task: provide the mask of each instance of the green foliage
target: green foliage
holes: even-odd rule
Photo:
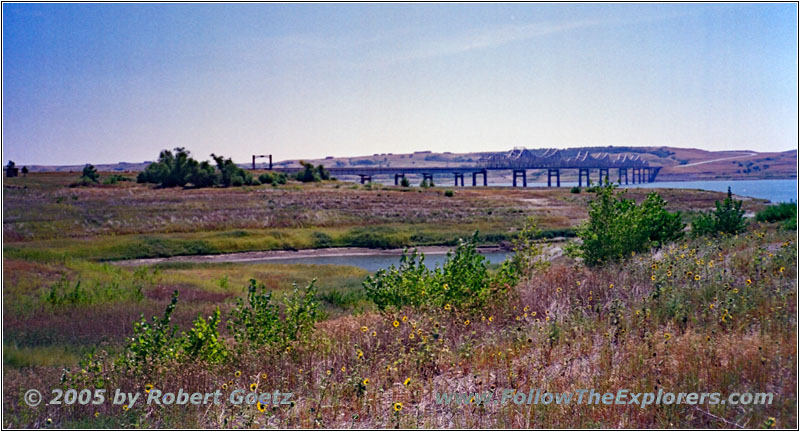
[[[106,185],[111,185],[116,184],[119,182],[128,182],[132,181],[132,179],[128,177],[116,174],[109,175],[111,176],[105,178],[102,183]]]
[[[29,172],[29,170],[26,165],[21,168],[21,172],[23,175],[27,175]]]
[[[574,186],[570,189],[570,193],[576,194],[580,194],[581,192],[581,188],[578,186]]]
[[[268,292],[263,284],[257,284],[256,280],[251,278],[246,301],[240,298],[230,314],[227,325],[240,350],[246,346],[267,347],[282,349],[292,341],[301,340],[307,338],[313,330],[316,322],[321,320],[323,316],[318,303],[313,300],[317,293],[314,280],[301,291],[294,283],[292,294],[285,296],[283,317],[278,305],[272,302],[272,295]]]
[[[692,236],[727,234],[736,234],[746,229],[746,222],[744,216],[745,211],[741,209],[742,205],[742,201],[733,199],[731,191],[729,186],[727,196],[723,202],[715,201],[716,208],[714,211],[700,214],[692,223]]]
[[[420,184],[420,186],[424,188],[433,187],[435,186],[433,181],[432,179],[429,181],[426,179],[424,177]]]
[[[125,353],[121,360],[122,365],[139,372],[143,372],[161,363],[165,360],[176,356],[178,343],[176,338],[177,326],[171,324],[171,316],[178,303],[178,290],[173,292],[172,299],[165,309],[164,316],[160,319],[154,316],[149,323],[142,315],[140,320],[134,323],[134,335],[126,348]]]
[[[235,187],[246,185],[252,185],[254,179],[251,173],[243,169],[237,165],[229,158],[225,159],[224,157],[211,154],[212,159],[216,162],[217,168],[219,172],[219,184],[226,187],[234,186]]]
[[[99,179],[99,175],[95,167],[90,164],[86,164],[83,169],[81,178],[87,179],[95,183],[97,183]]]
[[[447,197],[453,197],[454,195],[454,194],[453,190],[447,189],[449,190],[445,190],[444,195]]]
[[[287,178],[285,173],[271,172],[267,172],[260,175],[257,179],[263,184],[286,184]]]
[[[161,151],[158,161],[152,163],[143,171],[137,176],[137,182],[158,184],[162,187],[184,187],[189,183],[195,181],[203,183],[202,176],[208,174],[209,164],[202,165],[190,157],[190,152],[181,147],[176,147],[173,152],[168,150]],[[201,186],[208,186],[206,183]],[[210,184],[214,184],[213,180]],[[194,184],[199,187],[200,185]]]
[[[544,253],[544,246],[535,240],[543,238],[542,231],[538,228],[535,220],[532,216],[526,219],[522,228],[512,241],[512,247],[514,254],[508,261],[513,271],[509,274],[527,277],[531,276],[534,272],[546,269],[549,265],[549,261],[546,260]]]
[[[410,187],[410,182],[407,177],[402,177],[400,184],[403,187]]]
[[[319,182],[325,180],[329,180],[330,176],[329,172],[321,164],[317,167],[313,166],[313,164],[302,161],[299,162],[305,168],[299,172],[295,176],[297,180],[305,183],[312,182]]]
[[[680,238],[684,227],[679,212],[671,213],[666,210],[666,202],[655,192],[649,194],[641,205],[637,205],[635,201],[624,198],[624,191],[616,192],[613,183],[595,187],[596,199],[590,202],[589,219],[578,230],[578,235],[582,241],[580,245],[571,245],[571,252],[583,258],[587,265],[593,266],[621,259],[635,252],[640,252]]]
[[[367,297],[374,302],[381,311],[391,307],[401,308],[407,306],[417,307],[427,306],[442,307],[446,305],[453,308],[468,309],[480,308],[487,303],[496,292],[499,286],[506,286],[498,278],[488,272],[486,258],[478,253],[476,247],[477,234],[470,240],[460,242],[455,252],[448,253],[444,266],[430,269],[424,265],[424,255],[414,251],[409,255],[405,251],[401,257],[399,267],[391,266],[387,269],[380,270],[373,276],[369,276],[363,284]]]
[[[788,203],[781,203],[769,206],[756,214],[756,220],[760,222],[767,222],[771,223],[791,219],[797,217],[797,204],[793,202]]]
[[[184,333],[181,342],[182,354],[186,359],[194,361],[202,361],[211,364],[218,364],[224,362],[228,355],[224,342],[220,337],[218,327],[220,319],[220,311],[217,306],[213,315],[208,317],[208,321],[199,316],[194,322],[192,327],[188,332]]]

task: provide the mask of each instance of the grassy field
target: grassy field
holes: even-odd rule
[[[444,188],[365,187],[344,183],[191,190],[159,190],[127,182],[101,187],[69,188],[77,175],[38,173],[6,181],[4,186],[3,303],[3,403],[5,427],[629,427],[797,427],[796,233],[777,224],[751,225],[745,234],[721,240],[690,239],[608,266],[590,269],[564,257],[534,277],[523,281],[483,310],[408,309],[379,313],[360,287],[367,273],[355,267],[266,264],[171,264],[130,268],[115,265],[108,260],[195,254],[344,246],[379,247],[450,244],[479,230],[483,244],[509,241],[527,216],[534,216],[547,236],[569,236],[584,217],[591,194],[558,190],[494,188],[455,188],[453,197],[444,196]],[[277,299],[316,278],[316,299],[325,315],[309,338],[279,351],[265,350],[236,354],[224,364],[181,363],[142,374],[123,373],[112,360],[122,352],[140,315],[161,316],[175,289],[181,294],[171,322],[187,332],[198,315],[209,316],[218,307],[225,318],[246,293],[249,279],[259,280]],[[648,391],[773,392],[777,398],[769,406],[682,405],[639,407],[564,405],[447,406],[435,404],[435,391],[481,392],[505,388],[562,391],[581,389]],[[194,391],[256,387],[294,392],[294,404],[261,410],[254,406],[155,407],[149,406],[25,406],[21,397],[29,387],[43,390],[80,383],[95,388],[99,378],[105,388],[143,392],[146,385],[175,392],[180,387]],[[683,210],[688,218],[724,196],[714,192],[660,190],[672,210]],[[748,200],[744,209],[753,213],[765,207],[760,200]],[[234,346],[224,318],[219,328],[223,341]],[[647,191],[631,190],[628,195],[640,200]],[[72,381],[62,381],[65,366]]]

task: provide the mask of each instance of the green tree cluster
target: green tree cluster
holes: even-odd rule
[[[226,158],[212,154],[211,156],[216,163],[216,167],[205,161],[199,162],[191,157],[189,151],[181,147],[176,147],[174,151],[164,150],[160,153],[158,161],[152,163],[138,175],[137,182],[157,184],[163,187],[186,187],[190,185],[197,187],[257,185],[261,183],[251,175],[251,173],[237,166],[230,158]]]

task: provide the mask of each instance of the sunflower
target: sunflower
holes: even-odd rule
[[[361,329],[362,332],[365,333],[368,331],[368,327],[366,326],[362,326]]]
[[[408,386],[411,382],[411,378],[409,377],[405,379],[403,383],[405,385],[403,386]]]
[[[376,331],[372,331],[372,334],[371,334],[373,337],[377,336],[377,332]]]
[[[752,281],[749,277],[746,281],[746,282],[748,285],[752,284]]]
[[[222,389],[225,390],[227,390],[228,385],[225,383],[222,384]]]
[[[262,412],[262,413],[266,411],[266,405],[262,403],[260,401],[257,403],[257,407],[258,411]]]
[[[341,372],[346,372],[346,367],[344,366],[341,367]]]
[[[145,392],[148,393],[155,387],[153,385],[148,383],[144,387]]]
[[[449,303],[445,304],[444,309],[444,310],[449,311],[451,310],[451,306]]]
[[[364,354],[362,350],[360,349],[358,349],[357,352],[357,358],[361,359],[362,358],[364,357]]]
[[[370,381],[369,378],[365,378],[362,380],[362,384],[365,386],[369,385]]]
[[[464,321],[464,325],[466,326],[470,325],[470,320],[468,319]]]
[[[699,281],[701,278],[699,274],[697,274],[694,276],[694,280],[696,281]]]
[[[404,315],[402,318],[402,320],[403,322],[407,322],[408,321],[408,317]]]
[[[399,321],[395,320],[392,324],[395,328],[399,327],[400,324]]]
[[[403,406],[404,405],[400,402],[395,402],[393,405],[393,410],[396,412],[398,412],[402,410]]]
[[[125,406],[124,404],[122,408],[125,412],[126,411],[130,408],[129,407],[126,403]]]
[[[97,418],[101,415],[100,414],[99,412],[95,412],[94,415],[95,418]]]
[[[256,383],[251,383],[249,387],[251,392],[255,392],[258,386],[258,384]]]
[[[414,340],[415,339],[415,335],[413,332],[409,334],[409,338],[410,340]]]
[[[267,374],[266,373],[262,373],[261,375],[261,379],[264,380],[268,379],[267,378]]]
[[[236,370],[234,375],[236,376],[234,377],[240,377],[242,374],[242,372],[238,370]]]
[[[665,341],[667,341],[671,339],[671,334],[669,333],[665,333],[664,335]]]

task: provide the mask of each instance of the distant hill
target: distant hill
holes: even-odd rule
[[[607,153],[613,155],[623,153],[636,154],[653,165],[663,167],[658,176],[658,180],[665,181],[728,179],[752,179],[797,178],[797,150],[781,152],[760,153],[751,151],[713,151],[668,147],[610,147],[587,147],[562,149],[561,153],[568,157],[578,153],[588,151],[596,155]],[[321,164],[328,167],[351,167],[360,166],[383,167],[478,166],[481,160],[496,152],[464,153],[435,153],[427,151],[402,154],[384,153],[367,156],[347,157],[329,157],[305,160],[316,165]],[[143,170],[151,162],[122,162],[115,164],[100,164],[95,166],[100,172],[133,172]],[[83,165],[57,166],[47,166],[36,165],[27,167],[31,171],[81,172]],[[277,162],[273,165],[284,167],[299,166],[299,160],[286,160]],[[249,163],[240,163],[241,167],[250,167]],[[265,168],[264,163],[258,163],[257,168]]]

